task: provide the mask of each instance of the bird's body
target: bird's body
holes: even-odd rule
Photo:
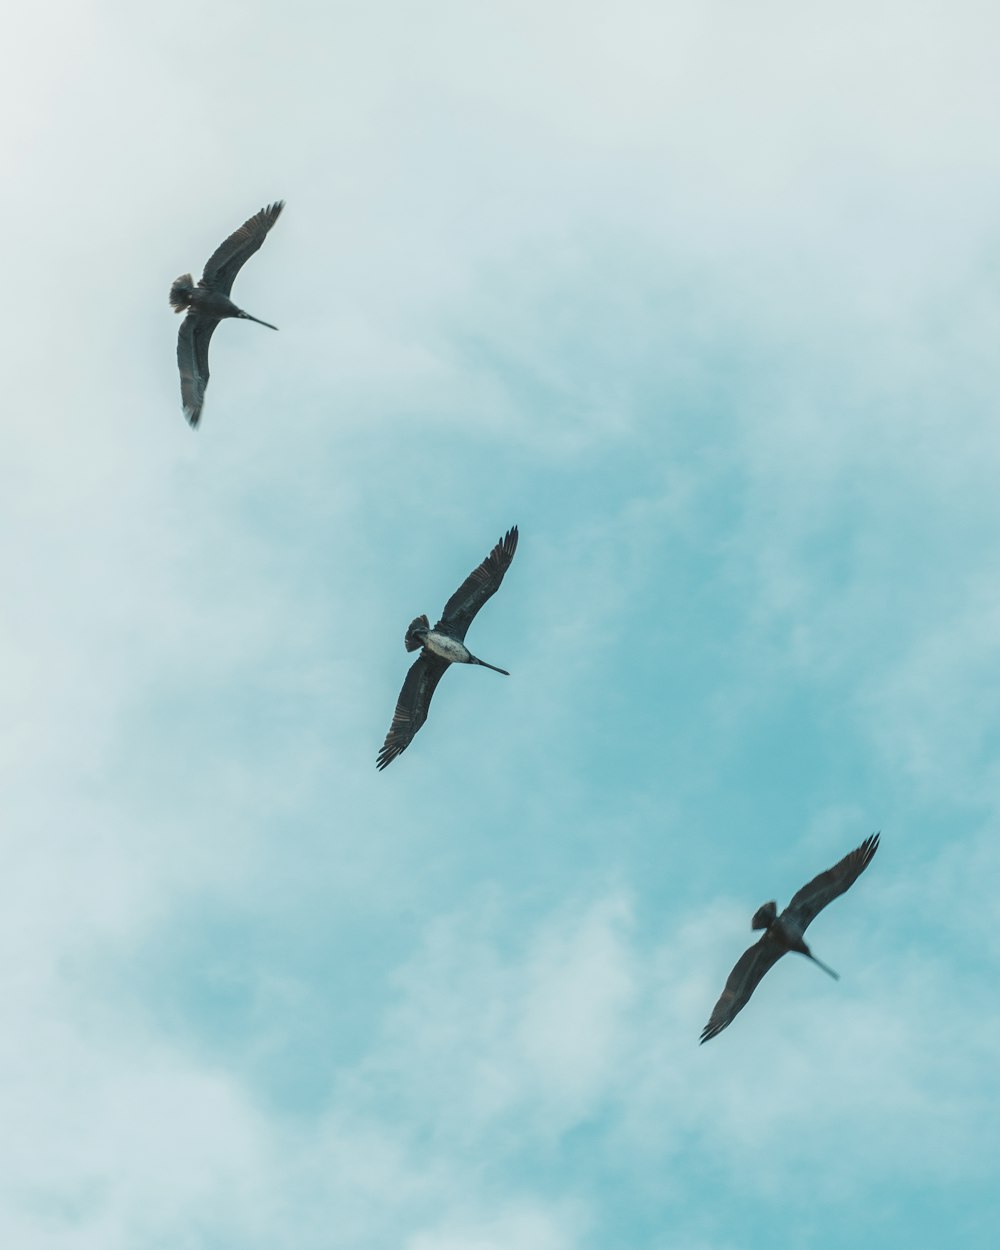
[[[445,633],[434,630],[428,630],[423,636],[423,645],[430,651],[451,663],[468,663],[473,662],[472,654],[463,643]]]
[[[188,315],[211,318],[216,321],[227,318],[236,318],[247,319],[274,329],[278,328],[253,316],[241,309],[226,295],[219,291],[208,290],[190,282],[191,275],[184,275],[171,286],[171,302],[177,312],[187,311]]]
[[[736,964],[701,1036],[701,1042],[709,1040],[727,1027],[746,1004],[763,977],[784,954],[793,951],[803,954],[836,979],[838,975],[815,957],[804,940],[804,932],[818,913],[830,902],[848,889],[869,864],[879,845],[879,834],[874,834],[830,869],[820,874],[795,894],[786,909],[779,916],[775,901],[768,902],[758,909],[751,922],[752,929],[764,929],[763,936],[743,954]]]
[[[426,614],[415,618],[406,631],[404,645],[408,651],[420,650],[421,654],[410,668],[398,699],[391,726],[377,760],[377,767],[382,770],[407,747],[426,719],[431,698],[440,678],[451,664],[458,663],[482,666],[507,676],[507,671],[480,660],[463,643],[467,629],[482,606],[497,590],[512,560],[517,546],[518,531],[515,525],[496,545],[489,555],[469,576],[446,604],[441,618],[432,630]]]
[[[274,326],[240,309],[229,297],[233,282],[246,260],[258,250],[283,209],[283,200],[268,206],[249,219],[222,244],[209,259],[197,284],[190,273],[182,275],[171,285],[169,300],[175,312],[187,314],[179,330],[177,351],[184,414],[193,428],[198,426],[209,377],[208,348],[211,337],[220,320],[230,318],[249,320],[276,330]]]
[[[812,954],[804,941],[802,929],[789,918],[782,916],[772,922],[767,931],[773,940],[777,942],[786,952],[795,951],[813,959]]]

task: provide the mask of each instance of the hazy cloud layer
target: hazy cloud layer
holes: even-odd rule
[[[5,448],[0,474],[3,839],[0,922],[6,1026],[0,1034],[0,1243],[25,1249],[405,1247],[409,1250],[668,1250],[993,1244],[997,1139],[997,558],[998,157],[997,18],[985,4],[846,6],[822,20],[790,4],[549,5],[190,5],[153,14],[102,3],[19,14],[0,109],[8,163]],[[449,672],[419,738],[383,775],[373,767],[408,661],[400,642],[408,619],[431,614],[513,522],[522,543],[502,589],[474,624],[474,650],[513,673]],[[168,286],[262,204],[282,196],[289,207],[233,294],[281,331],[225,323],[215,336],[203,428],[193,435],[181,417]],[[795,956],[776,967],[731,1029],[703,1048],[696,1041],[761,902],[789,895],[877,828],[884,840],[870,871],[809,932],[837,985]]]

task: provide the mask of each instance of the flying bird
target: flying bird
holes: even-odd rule
[[[452,662],[479,665],[505,675],[510,673],[473,656],[464,644],[466,632],[478,612],[499,587],[516,551],[519,531],[514,525],[496,545],[487,557],[466,579],[446,604],[441,618],[431,631],[427,615],[422,615],[413,620],[406,631],[404,642],[407,652],[423,648],[406,676],[386,738],[377,759],[377,767],[380,771],[405,750],[427,718],[431,697],[442,675]]]
[[[876,832],[832,868],[817,876],[795,894],[779,917],[774,900],[760,907],[752,918],[752,928],[765,930],[763,936],[741,956],[732,971],[700,1039],[703,1044],[726,1028],[747,1003],[762,978],[778,960],[790,950],[804,954],[836,980],[839,975],[817,959],[803,940],[803,932],[825,906],[847,890],[867,867],[878,848],[880,835]]]
[[[184,415],[194,429],[198,427],[209,377],[208,350],[213,332],[221,319],[230,317],[250,320],[277,331],[276,326],[254,317],[237,307],[229,298],[234,279],[247,260],[258,250],[283,209],[285,202],[279,201],[260,210],[220,245],[206,263],[202,276],[196,286],[190,273],[179,276],[171,286],[169,301],[176,313],[188,312],[179,330],[177,351]]]

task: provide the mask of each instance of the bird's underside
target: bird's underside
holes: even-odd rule
[[[874,834],[830,869],[820,874],[795,894],[786,909],[778,917],[773,903],[760,908],[754,918],[756,927],[767,926],[763,936],[740,957],[729,976],[724,989],[701,1035],[701,1042],[709,1040],[726,1028],[747,1003],[763,977],[783,955],[792,949],[805,954],[832,975],[837,975],[814,957],[802,938],[807,927],[825,906],[847,890],[867,867],[879,845],[879,834]]]
[[[420,650],[420,654],[407,673],[386,738],[377,758],[377,769],[383,769],[405,750],[426,720],[431,699],[438,683],[446,670],[454,661],[494,668],[470,654],[464,644],[466,631],[478,612],[499,587],[516,551],[519,531],[515,525],[496,545],[489,555],[467,578],[446,604],[441,619],[431,632],[427,616],[417,617],[407,629],[404,641],[407,651]],[[446,658],[434,648],[446,650],[453,658]]]
[[[206,264],[201,278],[195,285],[191,274],[181,275],[171,286],[170,303],[176,312],[187,314],[179,329],[177,355],[184,415],[194,428],[199,424],[209,377],[208,350],[211,337],[220,320],[230,318],[250,320],[272,329],[276,327],[249,314],[235,305],[229,297],[234,279],[245,262],[258,250],[282,211],[283,200],[266,207],[249,219],[217,248]]]

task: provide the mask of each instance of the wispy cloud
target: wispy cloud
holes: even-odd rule
[[[4,812],[0,923],[7,1025],[0,1040],[2,1243],[25,1248],[402,1246],[411,1250],[672,1247],[948,1243],[991,1248],[998,1213],[989,1166],[996,1154],[995,699],[997,204],[995,16],[980,4],[848,6],[819,26],[789,3],[746,14],[723,4],[532,5],[194,6],[22,15],[3,114],[13,193],[5,307],[5,454],[0,468]],[[475,646],[513,674],[451,673],[418,740],[385,775],[373,766],[407,663],[401,631],[416,612],[434,612],[509,524],[523,535],[508,581],[475,624]],[[281,334],[230,324],[216,334],[204,429],[194,438],[180,417],[167,286],[259,205],[283,195],[290,207],[237,289]],[[703,1048],[696,1038],[765,898],[790,892],[878,827],[884,842],[871,872],[810,931],[838,986],[793,956],[775,968],[730,1030]]]

